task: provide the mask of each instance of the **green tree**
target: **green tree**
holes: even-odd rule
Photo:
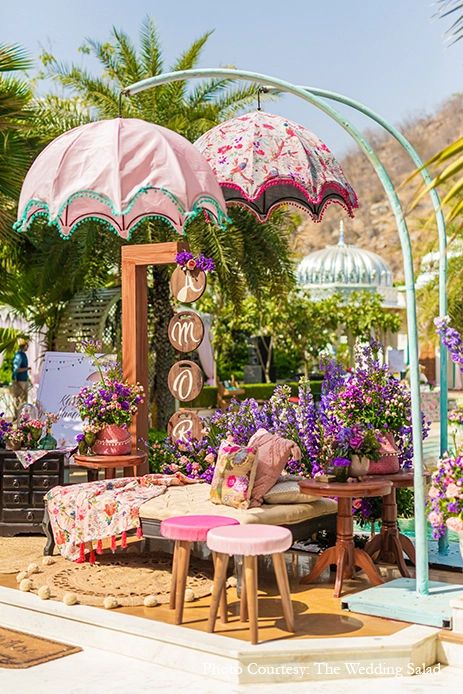
[[[463,213],[463,137],[460,137],[437,153],[425,163],[425,167],[432,167],[438,171],[429,185],[421,187],[413,202],[415,206],[423,196],[427,194],[430,189],[435,188],[443,189],[442,206],[449,208],[445,218],[449,223],[454,221]],[[446,32],[450,45],[454,44],[463,38],[463,3],[459,0],[437,0],[437,16],[443,19],[450,18],[451,23]],[[415,172],[411,178],[419,173]]]
[[[356,338],[367,339],[373,334],[383,340],[388,332],[396,333],[399,329],[401,321],[399,316],[383,309],[380,294],[365,292],[354,292],[347,301],[338,293],[320,300],[314,300],[306,293],[291,289],[279,297],[266,296],[258,298],[249,295],[242,304],[240,311],[236,312],[231,301],[218,301],[212,294],[202,301],[201,307],[214,316],[214,343],[219,375],[223,380],[233,374],[241,378],[248,356],[248,345],[250,336],[263,336],[269,338],[268,358],[261,363],[266,382],[270,381],[269,372],[272,356],[279,370],[279,377],[292,377],[303,370],[306,376],[311,368],[317,368],[320,354],[328,348],[340,350],[340,336],[347,335],[349,347],[354,345]]]
[[[32,95],[27,83],[17,77],[16,73],[21,72],[30,67],[31,63],[24,49],[17,45],[0,44],[0,241],[12,241],[13,235],[11,227],[14,218],[15,204],[24,174],[31,159],[32,153],[27,137],[28,123],[28,107]]]
[[[63,65],[51,54],[43,54],[44,76],[54,79],[64,87],[71,98],[67,112],[63,115],[59,99],[51,123],[54,135],[65,125],[63,116],[107,118],[119,115],[119,95],[122,88],[134,82],[163,72],[165,68],[158,33],[151,19],[143,21],[138,48],[125,33],[113,28],[109,41],[102,43],[87,39],[81,50],[96,57],[101,65],[100,73],[95,75],[77,65]],[[292,267],[289,259],[288,244],[283,215],[278,216],[279,224],[274,221],[261,226],[240,210],[232,213],[233,223],[227,230],[217,229],[203,222],[194,222],[187,231],[192,250],[200,250],[214,259],[217,265],[217,280],[221,286],[223,296],[231,297],[236,304],[243,298],[246,291],[258,292],[265,288],[277,292],[292,282]],[[183,82],[175,82],[134,96],[123,103],[123,116],[143,118],[174,130],[192,140],[255,100],[256,86],[237,87],[228,79],[203,80],[192,90]],[[169,273],[166,268],[152,268],[149,288],[152,322],[151,349],[155,357],[154,393],[157,407],[157,428],[163,428],[173,408],[173,401],[166,387],[167,374],[175,355],[165,336],[166,326],[172,314],[168,283]],[[171,231],[161,223],[148,222],[137,230],[132,242],[155,242],[172,238]],[[211,32],[207,32],[193,43],[172,66],[172,71],[195,67]],[[114,250],[120,249],[111,236],[114,249],[109,253],[110,261],[114,262]],[[88,227],[79,231],[75,238],[92,233]],[[53,96],[41,107],[53,110]],[[102,236],[94,232],[97,239],[95,248]],[[104,269],[111,262],[103,262]]]

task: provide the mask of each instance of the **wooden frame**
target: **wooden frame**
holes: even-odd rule
[[[145,389],[146,399],[140,406],[130,428],[133,448],[146,449],[148,434],[148,395],[149,391],[148,374],[147,290],[147,267],[151,265],[161,265],[174,263],[178,252],[188,249],[188,244],[184,241],[160,243],[128,245],[121,248],[122,269],[122,365],[124,378],[131,383],[140,383]],[[149,469],[147,463],[139,469],[141,475],[146,474]]]

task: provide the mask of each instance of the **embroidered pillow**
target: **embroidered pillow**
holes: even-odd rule
[[[251,493],[256,475],[257,459],[254,447],[242,447],[224,440],[220,446],[211,486],[210,499],[213,503],[222,504],[236,508],[245,509],[249,507]]]
[[[250,506],[254,507],[262,504],[264,495],[275,485],[289,460],[300,460],[301,454],[299,447],[292,441],[275,434],[270,433],[264,429],[259,429],[250,439],[248,446],[252,446],[257,448],[258,457],[256,477],[252,493]]]

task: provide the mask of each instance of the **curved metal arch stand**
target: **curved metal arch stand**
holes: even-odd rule
[[[408,154],[418,169],[425,184],[428,185],[432,183],[432,179],[420,156],[403,134],[390,124],[378,114],[361,103],[346,96],[327,90],[305,86],[302,88],[311,93],[349,106],[362,113],[380,125],[394,137]],[[447,237],[445,220],[439,196],[434,188],[429,191],[434,210],[438,232],[439,250],[439,316],[444,317],[447,313]],[[440,345],[440,451],[442,456],[448,449],[448,375],[447,368],[448,354],[447,349],[441,340]]]
[[[429,589],[424,483],[423,475],[422,425],[420,407],[419,364],[415,287],[414,282],[413,261],[410,237],[398,195],[388,174],[371,146],[355,126],[343,116],[316,95],[321,91],[299,87],[286,81],[253,72],[231,69],[207,68],[167,73],[143,80],[125,88],[122,92],[128,96],[162,84],[194,78],[215,77],[237,79],[255,82],[282,90],[299,97],[317,107],[334,120],[349,133],[369,159],[383,185],[396,220],[403,255],[406,293],[407,321],[410,349],[410,372],[414,461],[415,517],[416,552],[417,556],[416,569],[416,592],[418,596],[428,595]],[[445,251],[445,224],[439,215],[440,205],[438,199],[434,193],[433,203],[438,219],[440,249]],[[349,105],[354,106],[384,126],[397,138],[391,126],[375,115],[362,105],[352,101]],[[399,132],[400,141],[415,162],[423,165],[417,154]],[[332,98],[342,102],[345,98],[333,93]],[[330,92],[323,92],[323,96],[331,98]],[[423,169],[422,176],[430,176]],[[444,281],[446,269],[444,265],[443,274]]]

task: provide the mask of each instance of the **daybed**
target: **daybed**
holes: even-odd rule
[[[169,487],[165,493],[151,499],[140,506],[139,514],[144,538],[165,541],[160,534],[160,524],[162,520],[175,516],[196,514],[223,515],[237,519],[241,524],[254,523],[272,524],[287,527],[292,531],[294,540],[308,540],[316,531],[323,530],[335,533],[337,504],[334,500],[323,498],[304,503],[270,504],[265,503],[258,507],[242,510],[212,503],[209,498],[210,492],[210,485],[203,483],[184,486]],[[54,541],[49,521],[47,504],[42,526],[47,539],[44,554],[52,555],[54,548]]]
[[[294,540],[302,540],[309,539],[317,530],[326,530],[335,533],[337,504],[334,500],[323,498],[314,500],[308,503],[276,504],[263,504],[259,507],[242,510],[212,503],[209,499],[210,491],[210,484],[198,484],[181,487],[171,487],[163,494],[150,500],[142,505],[139,512],[143,534],[148,539],[161,539],[159,530],[161,521],[174,516],[195,514],[222,515],[237,519],[241,524],[256,523],[279,525],[290,528],[293,534]]]

